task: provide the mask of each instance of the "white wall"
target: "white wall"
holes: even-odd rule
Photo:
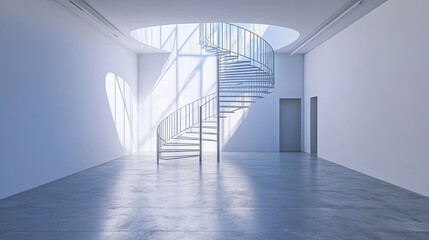
[[[429,168],[429,159],[427,153],[429,146],[429,110],[428,106],[429,76],[428,60],[429,52],[429,32],[427,32],[429,1],[424,0],[390,0],[385,3],[334,37],[305,56],[305,127],[305,151],[309,152],[309,125],[310,97],[318,95],[318,130],[319,156],[326,159],[424,195],[429,196],[428,174]]]
[[[113,159],[125,154],[117,135],[106,95],[105,80],[107,72],[114,72],[126,80],[135,90],[137,75],[137,56],[108,37],[100,33],[92,27],[52,0],[29,1],[25,0],[1,0],[0,5],[0,74],[0,198],[8,196]]]
[[[240,123],[235,128],[228,128],[228,126],[236,126],[227,124],[223,134],[224,138],[224,151],[279,151],[279,123],[279,99],[284,98],[303,98],[304,88],[303,90],[304,68],[303,56],[298,54],[293,56],[286,54],[275,54],[275,87],[270,94],[264,95],[264,99],[258,99],[255,104],[254,102],[244,115],[240,116],[234,116],[224,120],[225,122],[234,121],[234,117],[238,117],[242,118]],[[239,115],[238,112],[233,115]]]

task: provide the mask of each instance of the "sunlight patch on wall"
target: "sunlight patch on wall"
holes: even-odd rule
[[[105,84],[106,92],[112,116],[117,132],[118,137],[121,143],[125,149],[131,153],[137,152],[137,105],[136,100],[132,91],[129,85],[125,80],[113,73],[106,73]]]

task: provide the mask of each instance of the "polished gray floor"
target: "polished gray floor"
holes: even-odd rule
[[[339,239],[429,239],[429,199],[425,197],[303,153],[224,153],[220,165],[215,164],[214,156],[207,157],[201,167],[192,160],[162,162],[157,168],[154,156],[140,155],[121,158],[13,196],[0,201],[0,239],[193,239]]]

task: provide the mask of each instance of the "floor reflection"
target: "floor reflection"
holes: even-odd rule
[[[33,189],[0,201],[0,239],[408,239],[429,239],[429,199],[304,153],[273,153],[223,153],[221,163],[217,165],[215,155],[206,154],[202,165],[198,165],[198,160],[166,161],[157,166],[154,154],[140,154],[121,158]]]

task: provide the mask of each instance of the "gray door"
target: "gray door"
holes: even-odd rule
[[[317,106],[317,97],[312,97],[310,100],[310,153],[313,154],[317,154],[317,111],[318,113]]]
[[[280,152],[301,152],[301,99],[280,99]]]

